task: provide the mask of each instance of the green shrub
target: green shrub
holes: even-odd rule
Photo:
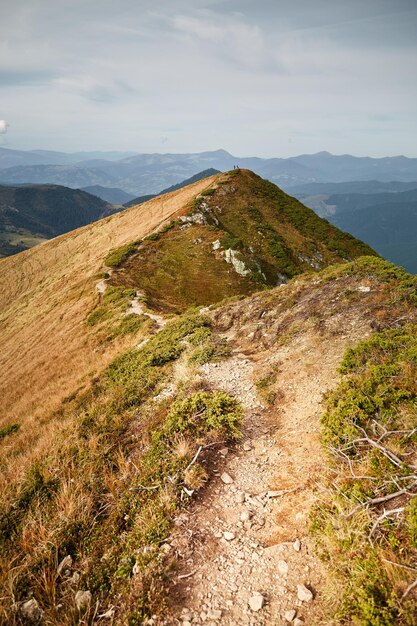
[[[111,314],[109,310],[105,307],[100,307],[89,314],[87,318],[86,322],[88,326],[93,326],[99,323],[108,319]]]
[[[189,358],[190,362],[200,365],[204,364],[210,361],[214,356],[216,354],[215,349],[212,345],[207,345],[200,347],[196,348],[191,354]]]
[[[378,626],[404,625],[415,626],[417,622],[415,597],[400,601],[417,556],[417,495],[410,479],[415,472],[409,460],[415,458],[417,439],[415,431],[417,411],[417,324],[408,324],[399,329],[390,329],[380,332],[346,352],[340,368],[343,377],[338,387],[328,395],[326,411],[322,419],[323,441],[331,451],[332,478],[326,490],[328,495],[312,515],[312,530],[326,559],[341,578],[339,584],[344,590],[334,615],[343,623]],[[377,271],[395,281],[407,300],[414,295],[408,278],[378,259],[358,260],[361,267]],[[378,498],[390,497],[406,485],[410,488],[399,497],[378,504]],[[406,509],[382,520],[380,515],[401,504]],[[386,565],[387,555],[394,564],[394,574]]]
[[[134,241],[136,242],[129,243],[111,251],[106,257],[104,261],[105,265],[110,268],[114,268],[118,267],[124,263],[129,257],[137,251],[140,241]]]
[[[20,428],[20,424],[18,423],[13,423],[1,428],[0,429],[0,441],[7,436],[12,434],[18,432]]]
[[[112,334],[114,336],[124,336],[129,334],[133,335],[137,333],[142,327],[145,322],[150,319],[145,315],[139,315],[135,313],[131,313],[124,316],[119,324],[115,329]]]

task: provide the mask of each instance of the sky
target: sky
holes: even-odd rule
[[[378,156],[402,154],[417,157],[417,0],[116,0],[0,0],[0,145],[14,149],[91,150],[130,150],[136,152],[196,152],[223,148],[239,156],[285,157],[327,150],[333,153]]]

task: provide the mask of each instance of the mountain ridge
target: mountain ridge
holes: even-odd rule
[[[27,166],[5,167],[4,154],[0,174],[0,182],[15,183],[27,182],[38,183],[49,182],[74,187],[97,185],[118,187],[127,192],[137,196],[153,194],[210,167],[223,171],[232,169],[235,165],[252,170],[259,174],[288,189],[293,186],[311,182],[340,182],[350,180],[368,180],[376,177],[383,181],[396,180],[405,182],[417,179],[417,159],[405,157],[356,157],[349,155],[334,155],[320,153],[283,158],[237,157],[223,150],[195,153],[138,154],[115,161],[95,159],[69,164],[31,164]]]
[[[411,626],[417,600],[413,589],[416,529],[414,476],[410,466],[415,453],[417,279],[376,256],[358,256],[370,248],[330,225],[269,182],[248,171],[236,170],[200,181],[55,238],[38,247],[0,261],[1,390],[0,445],[0,586],[0,623],[16,626],[33,622],[67,626],[101,617],[117,625],[197,622],[271,624],[290,615],[311,625],[337,620]],[[118,276],[137,260],[161,295],[150,294],[149,286],[118,284]],[[196,298],[188,310],[180,280],[197,266],[199,271],[191,282]],[[170,272],[168,285],[144,265],[148,257]],[[175,295],[181,305],[179,314],[160,303],[158,315],[149,307]],[[319,431],[336,453],[329,459],[319,437]],[[380,524],[380,517],[393,510],[390,525]],[[321,255],[320,268],[310,265],[317,249]],[[270,280],[264,285],[253,280],[260,271]],[[227,286],[227,294],[214,290],[215,280]],[[293,279],[277,286],[285,269]],[[393,491],[401,480],[410,481],[399,493]],[[341,382],[337,369],[344,352]],[[253,281],[245,291],[241,278]],[[165,252],[175,252],[174,264]]]

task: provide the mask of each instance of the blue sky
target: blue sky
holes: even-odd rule
[[[401,154],[417,157],[417,4],[415,0],[239,0],[117,0],[0,0],[2,31],[0,41],[0,145],[21,149],[92,150],[133,150],[139,152],[190,152],[224,148],[238,155],[283,156],[326,150],[336,153],[378,156]]]

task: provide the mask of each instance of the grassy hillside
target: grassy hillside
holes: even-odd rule
[[[217,489],[225,458],[248,453],[235,446],[243,432],[248,437],[246,417],[268,434],[268,451],[254,449],[254,463],[266,471],[269,489],[283,489],[288,501],[273,494],[265,507],[260,484],[252,490],[252,505],[262,508],[261,530],[267,516],[276,533],[277,523],[293,521],[319,497],[321,501],[313,526],[323,554],[351,595],[334,600],[330,611],[346,624],[351,618],[363,626],[413,625],[414,587],[400,604],[413,575],[390,576],[382,568],[381,583],[370,578],[366,586],[356,570],[370,556],[382,567],[383,557],[395,562],[398,569],[415,568],[413,483],[412,479],[391,537],[391,525],[376,528],[374,552],[367,547],[367,535],[382,512],[377,501],[366,519],[353,517],[341,538],[339,496],[351,464],[344,459],[328,460],[329,472],[341,473],[342,485],[333,480],[316,493],[325,462],[317,452],[318,423],[309,400],[316,395],[318,407],[324,389],[321,371],[332,369],[345,348],[377,331],[376,339],[348,353],[343,366],[346,379],[330,398],[323,424],[323,442],[335,446],[335,436],[348,446],[362,427],[370,434],[375,422],[407,432],[405,438],[395,433],[385,444],[402,462],[400,473],[364,445],[352,451],[355,464],[363,451],[370,479],[364,491],[349,484],[343,497],[345,506],[395,492],[397,481],[409,480],[415,457],[415,434],[408,436],[415,420],[415,368],[416,280],[375,256],[355,258],[370,248],[327,223],[273,185],[244,170],[215,176],[54,239],[41,246],[0,262],[1,386],[0,455],[0,624],[18,626],[28,623],[26,602],[38,609],[38,622],[62,626],[94,623],[99,616],[121,626],[142,624],[153,615],[176,614],[190,596],[180,594],[181,579],[191,586],[194,573],[186,547],[195,540],[196,553],[214,539],[209,519],[209,540],[205,543],[202,526],[190,530],[188,509],[196,503],[210,512],[210,501],[203,500],[211,484]],[[280,467],[294,464],[285,481],[301,473],[301,486],[270,484],[277,469],[270,460],[275,445]],[[304,413],[287,415],[291,446],[275,442],[283,427],[283,413],[295,397],[301,400]],[[249,368],[249,360],[258,367],[256,380],[239,379],[237,363]],[[229,390],[205,374],[210,365],[212,372],[230,373]],[[312,610],[319,623],[326,607],[319,589]],[[247,386],[258,389],[263,402],[247,401]],[[296,377],[301,369],[310,386],[299,388]],[[299,447],[309,468],[295,466]],[[172,550],[171,532],[179,533],[182,544]],[[305,572],[306,537],[298,557]],[[262,549],[278,544],[277,535],[271,534]],[[229,515],[238,510],[235,485]],[[281,380],[282,360],[287,358],[287,377]],[[377,598],[385,612],[371,612]],[[205,312],[188,306],[212,304]],[[170,315],[156,315],[149,306]]]
[[[103,260],[111,248],[119,247],[135,239],[141,239],[180,210],[211,183],[210,179],[138,207],[133,208],[49,241],[43,245],[0,261],[0,323],[2,342],[0,358],[2,402],[0,412],[0,419],[25,419],[33,422],[35,428],[24,445],[30,445],[32,434],[35,441],[39,433],[36,428],[37,416],[48,407],[53,408],[62,398],[89,381],[89,374],[102,369],[120,347],[110,342],[97,344],[96,329],[86,326],[86,318],[101,299],[94,284],[102,278]]]
[[[232,295],[245,294],[282,283],[302,272],[318,270],[332,263],[374,253],[368,246],[334,227],[272,184],[247,170],[235,170],[218,178],[215,185],[196,198],[184,213],[164,231],[149,237],[136,247],[136,252],[113,274],[112,283],[143,290],[153,308],[171,312],[183,311],[189,306],[206,305]]]
[[[6,256],[17,253],[45,240],[98,220],[114,212],[111,206],[99,198],[83,191],[70,189],[65,187],[50,185],[43,185],[31,186],[27,185],[18,187],[0,187],[0,256]]]
[[[379,259],[368,258],[317,273],[304,275],[287,285],[217,307],[203,315],[192,311],[175,318],[157,334],[149,335],[147,343],[135,348],[143,334],[137,332],[100,375],[91,379],[87,390],[71,395],[52,414],[44,404],[41,426],[45,431],[43,445],[27,445],[35,424],[20,418],[0,430],[2,451],[0,580],[4,591],[0,603],[0,624],[25,624],[23,603],[33,596],[46,624],[93,623],[96,616],[109,613],[115,624],[139,625],[152,615],[162,616],[175,608],[179,555],[170,551],[169,540],[175,521],[183,519],[194,498],[203,497],[206,484],[216,480],[214,459],[226,443],[232,452],[242,426],[242,407],[237,399],[209,386],[196,368],[197,363],[227,358],[223,334],[230,330],[234,349],[261,358],[269,368],[280,345],[288,352],[310,332],[319,348],[334,346],[349,329],[358,326],[362,334],[374,319],[383,331],[347,354],[342,367],[346,381],[329,396],[328,410],[323,421],[324,442],[334,447],[354,442],[363,427],[373,437],[375,420],[391,460],[361,440],[359,449],[352,448],[351,462],[359,475],[369,471],[369,484],[352,480],[348,460],[338,457],[324,494],[338,498],[323,503],[314,522],[314,532],[337,544],[326,545],[349,604],[339,592],[331,607],[337,624],[356,623],[365,626],[414,625],[415,596],[411,586],[415,561],[414,476],[407,471],[415,460],[415,387],[414,327],[416,318],[416,280]],[[381,512],[377,501],[364,517],[365,508],[356,505],[386,493],[395,495],[398,481],[405,480],[409,488],[397,505],[404,507],[394,525],[377,525],[372,548],[366,540]],[[278,366],[257,384],[267,394],[271,427],[276,428],[285,395],[272,387],[280,376]],[[361,516],[345,523],[341,515],[351,507]],[[74,594],[88,591],[84,604],[77,607]],[[118,308],[120,300],[112,291],[107,303]],[[387,376],[396,382],[388,394]],[[383,565],[384,558],[394,563],[391,570]],[[393,454],[405,467],[392,464]]]

